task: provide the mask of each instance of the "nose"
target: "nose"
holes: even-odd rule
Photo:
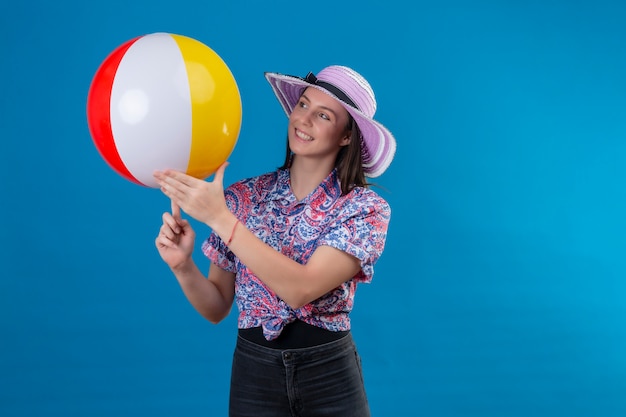
[[[302,123],[308,126],[310,126],[312,125],[312,121],[313,115],[312,111],[311,111],[307,109],[301,113],[301,119]]]

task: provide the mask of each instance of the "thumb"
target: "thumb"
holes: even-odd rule
[[[213,182],[218,182],[223,185],[224,173],[226,168],[229,164],[229,162],[225,161],[217,170],[215,173],[214,177]]]

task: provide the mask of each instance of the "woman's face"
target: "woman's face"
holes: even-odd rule
[[[338,101],[325,93],[313,88],[307,88],[296,105],[289,118],[289,130],[288,135],[290,148],[293,153],[305,157],[327,159],[333,163],[341,147],[348,145],[350,139],[350,133],[347,129],[349,118],[348,113]]]

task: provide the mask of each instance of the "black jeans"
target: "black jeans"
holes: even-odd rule
[[[351,333],[339,340],[309,348],[283,350],[268,348],[238,337],[233,359],[231,379],[229,417],[311,417],[315,416],[368,417],[370,413],[364,386],[360,359],[351,335]]]

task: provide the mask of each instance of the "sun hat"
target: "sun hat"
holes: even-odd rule
[[[361,131],[363,164],[364,172],[368,177],[378,177],[388,168],[394,156],[396,149],[396,142],[394,137],[388,129],[373,119],[377,106],[374,93],[369,83],[358,73],[350,68],[344,66],[332,65],[323,69],[316,75],[309,73],[305,78],[266,71],[265,77],[271,86],[285,112],[289,116],[298,102],[304,89],[311,87],[315,88],[338,100],[353,118]]]

